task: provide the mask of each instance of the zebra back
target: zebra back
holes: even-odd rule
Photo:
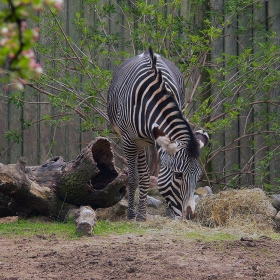
[[[184,89],[183,78],[178,68],[171,62],[154,53],[151,48],[149,50],[126,61],[115,71],[109,92],[108,99],[108,115],[111,122],[115,128],[117,127],[121,134],[136,142],[140,139],[148,145],[152,145],[156,139],[153,130],[155,126],[173,141],[177,141],[186,148],[190,157],[199,158],[199,148],[198,143],[190,126],[183,116],[181,110],[184,106]]]

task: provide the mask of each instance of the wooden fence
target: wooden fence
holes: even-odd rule
[[[50,114],[55,114],[56,110],[47,103],[46,95],[38,94],[36,97],[37,104],[27,104],[22,108],[17,108],[14,104],[8,103],[8,97],[10,92],[6,91],[3,84],[0,100],[0,148],[3,155],[0,162],[5,163],[16,163],[21,156],[25,156],[28,161],[28,165],[36,165],[41,164],[47,159],[51,157],[60,155],[67,161],[75,158],[83,147],[92,140],[92,132],[76,132],[80,122],[79,118],[75,118],[69,123],[61,126],[57,125],[44,124],[44,121],[40,121],[44,115]],[[243,142],[249,140],[240,138],[240,147],[244,146],[244,148],[231,150],[230,144],[226,150],[219,153],[211,162],[211,167],[208,171],[219,174],[223,174],[237,165],[242,168],[249,168],[247,159],[253,156],[253,151]],[[245,46],[249,46],[254,38],[254,34],[253,29],[248,31],[249,33],[237,42],[235,36],[227,36],[215,41],[212,51],[210,55],[212,60],[224,53],[238,55],[242,53]],[[252,10],[253,16],[258,22],[267,22],[267,29],[274,31],[279,35],[275,39],[280,41],[279,37],[280,31],[280,0],[269,0],[263,2],[260,9]],[[87,16],[88,21],[95,21],[95,16],[94,11],[83,10],[83,1],[69,0],[65,0],[63,11],[61,11],[61,18],[64,19],[65,32],[74,40],[78,37],[77,31],[72,28],[73,15],[77,10]],[[233,135],[241,135],[245,125],[247,126],[253,122],[258,122],[258,118],[256,115],[245,113],[244,116],[249,116],[247,120],[242,119],[231,129],[217,136],[224,139],[224,145],[231,143]],[[23,140],[18,143],[14,143],[10,140],[4,138],[5,132],[15,130],[19,131],[23,130],[23,124],[19,119],[24,119],[38,121],[35,125],[24,131],[21,136]],[[205,9],[211,8],[218,11],[224,9],[227,0],[209,0],[205,5]],[[273,162],[269,167],[269,175],[267,175],[267,181],[272,182],[277,175],[275,171],[279,170],[280,166],[279,162]],[[246,16],[241,16],[235,26],[231,26],[227,32],[234,34],[239,25],[246,21]],[[267,151],[263,150],[258,153],[254,154],[254,163],[256,168],[259,162]],[[125,34],[127,30],[122,30],[120,26],[115,26],[112,21],[108,21],[108,30],[113,30],[118,27],[120,33]],[[189,0],[184,0],[183,9],[184,14],[192,12]],[[244,182],[254,182],[252,179],[253,174],[246,174],[246,170],[244,169]],[[107,60],[99,61],[105,69],[111,69],[111,65]],[[256,136],[254,139],[257,143],[265,140]],[[111,3],[112,0],[100,0],[100,3]],[[275,90],[273,94],[276,96],[279,95],[279,90]],[[123,20],[121,14],[119,21]],[[215,93],[215,87],[211,91]],[[216,100],[217,103],[222,100]],[[267,110],[271,110],[268,106]]]

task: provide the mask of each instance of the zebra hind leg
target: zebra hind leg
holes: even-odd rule
[[[146,159],[146,153],[144,148],[140,153],[139,151],[138,160],[138,164],[139,184],[139,193],[138,208],[138,212],[136,218],[137,221],[145,221],[146,219],[147,205],[147,195],[149,187],[149,170]]]
[[[129,175],[128,182],[128,205],[127,216],[128,220],[135,220],[136,215],[135,206],[135,193],[138,186],[139,180],[139,178],[137,168],[138,153],[138,149],[135,143],[128,138],[127,139],[124,135],[123,139],[123,147],[125,156],[127,160],[128,166],[128,171]]]

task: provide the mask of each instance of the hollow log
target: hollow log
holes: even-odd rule
[[[4,195],[0,193],[0,217],[15,216],[16,214],[16,212],[11,210],[9,207],[9,202],[10,204],[11,200],[9,197]]]
[[[92,207],[93,209],[110,207],[120,201],[126,193],[127,175],[117,168],[114,164],[114,156],[110,141],[107,138],[99,137],[94,140],[85,148],[81,152],[76,159],[66,163],[63,158],[59,156],[48,159],[45,163],[40,166],[26,166],[26,159],[21,157],[17,164],[13,164],[5,165],[0,163],[0,192],[3,203],[0,207],[0,217],[1,215],[1,207],[7,210],[7,201],[9,211],[23,215],[42,215],[51,217],[57,219],[58,217],[63,219],[69,208],[74,205],[79,207],[85,205]]]

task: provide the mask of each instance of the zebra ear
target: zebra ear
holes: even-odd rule
[[[208,144],[209,140],[209,136],[208,133],[202,130],[197,130],[199,131],[195,131],[195,136],[199,144],[200,149],[201,149]]]
[[[152,128],[152,132],[155,140],[158,145],[165,151],[169,153],[171,155],[173,155],[179,150],[177,142],[171,140],[163,131],[159,129],[157,124],[153,124]]]

